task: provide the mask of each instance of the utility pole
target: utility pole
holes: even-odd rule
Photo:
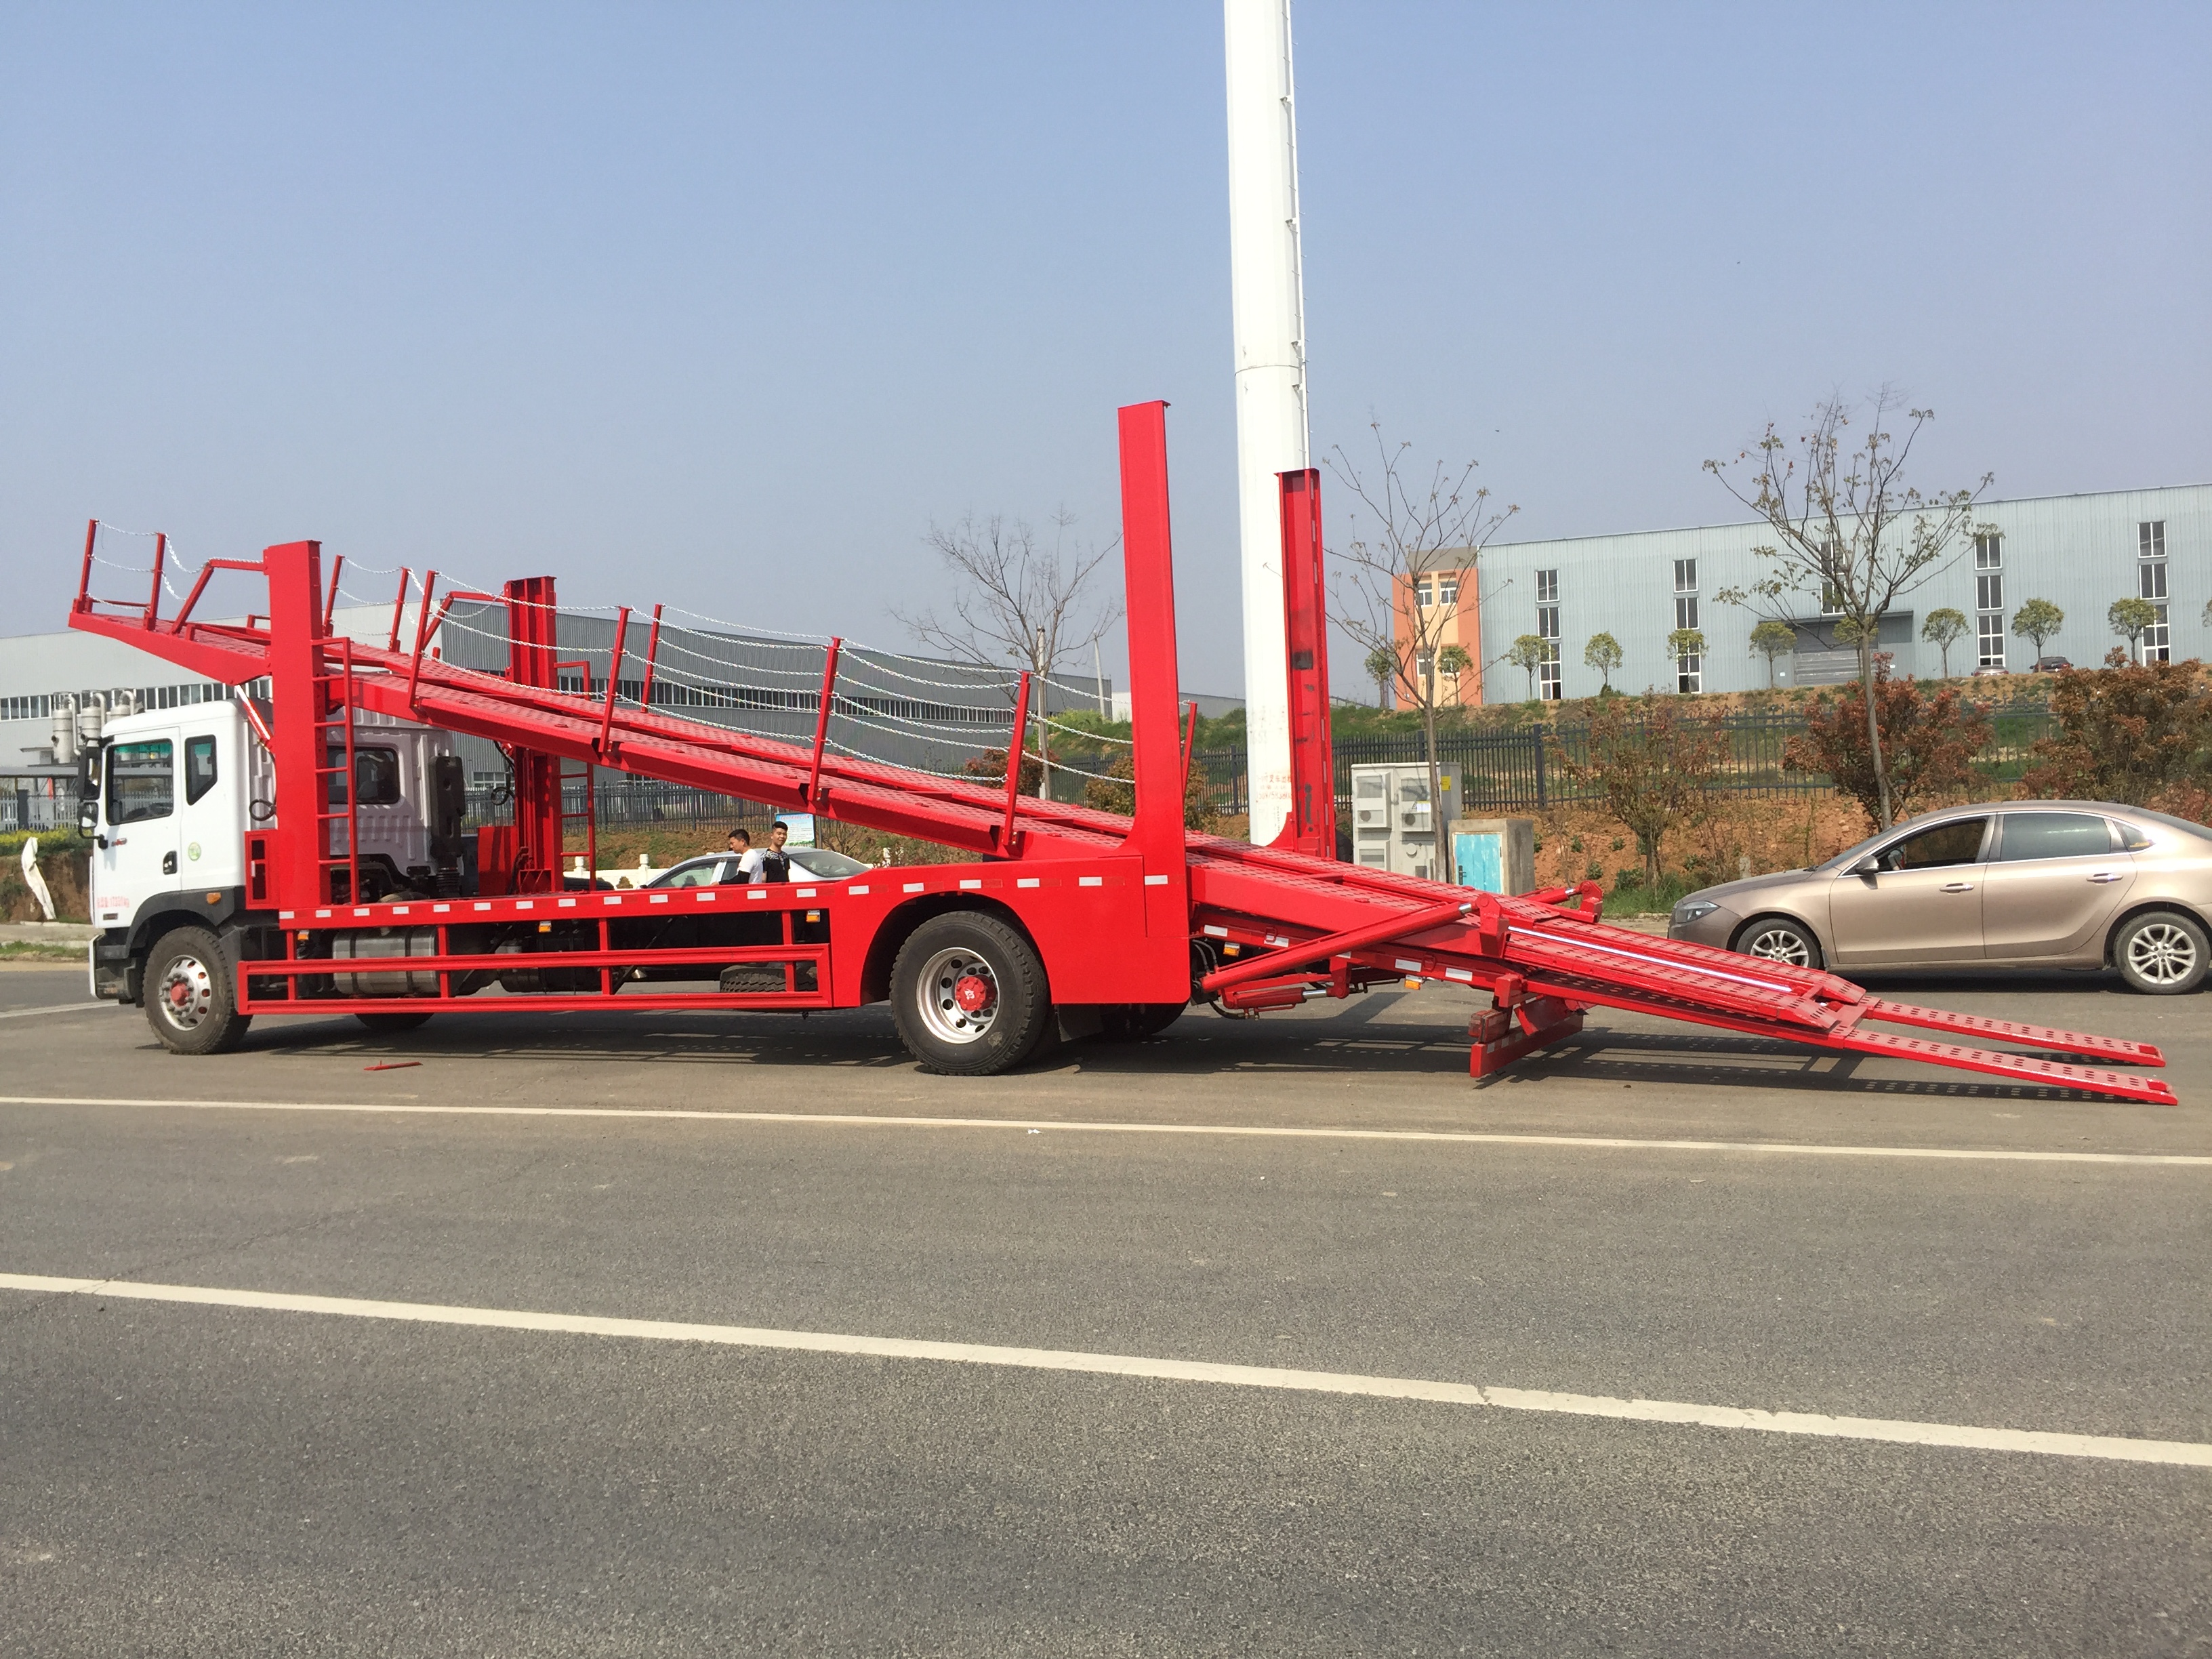
[[[1310,465],[1290,0],[1224,0],[1232,305],[1237,421],[1242,589],[1251,841],[1257,845],[1273,842],[1291,811],[1291,751],[1279,475]]]

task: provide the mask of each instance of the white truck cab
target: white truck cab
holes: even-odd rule
[[[88,951],[93,995],[133,1004],[146,1001],[158,1036],[173,1048],[179,1037],[235,1000],[232,990],[240,933],[274,927],[274,915],[252,906],[246,847],[250,832],[275,828],[275,767],[242,702],[222,701],[114,718],[89,756],[81,827],[94,842],[90,864],[90,917],[99,930]],[[456,860],[464,780],[447,732],[363,713],[356,716],[351,777],[338,750],[329,757],[328,811],[343,814],[351,795],[362,902],[410,890],[428,893]],[[348,820],[340,815],[325,825],[331,856],[348,858]],[[232,1014],[210,1043],[228,1048],[244,1032],[246,1019]]]

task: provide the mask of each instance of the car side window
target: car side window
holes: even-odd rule
[[[678,869],[665,885],[688,888],[715,884],[720,866],[718,861],[708,860],[689,867]]]
[[[107,799],[106,817],[110,825],[120,825],[170,816],[174,806],[173,750],[171,739],[117,743],[108,749]]]
[[[2101,816],[2072,812],[2010,812],[2002,817],[2000,859],[2005,862],[2072,857],[2101,857],[2113,849],[2110,823]]]
[[[1885,871],[1914,870],[1969,864],[1978,861],[1988,818],[1976,817],[1936,825],[1908,836],[1883,850],[1878,856],[1880,868]]]
[[[217,781],[216,742],[213,734],[185,739],[185,797],[187,804],[195,804],[204,796]]]

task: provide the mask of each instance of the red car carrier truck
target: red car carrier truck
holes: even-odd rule
[[[258,1015],[355,1016],[374,1030],[400,1030],[447,1011],[823,1009],[889,1000],[903,1043],[932,1070],[985,1075],[1018,1066],[1054,1039],[1158,1032],[1194,1003],[1244,1017],[1416,976],[1482,994],[1469,1020],[1471,1070],[1480,1077],[1577,1032],[1590,1008],[1632,1010],[1820,1048],[1906,1058],[2090,1093],[2170,1103],[2166,1084],[2111,1066],[2161,1065],[2154,1047],[1885,1001],[1839,977],[1607,926],[1595,885],[1504,897],[1337,861],[1317,474],[1283,475],[1283,568],[1293,741],[1293,817],[1267,847],[1186,832],[1164,404],[1119,411],[1135,811],[1127,817],[1018,793],[1019,765],[999,785],[860,758],[826,740],[841,693],[838,641],[829,642],[809,744],[684,718],[653,697],[662,639],[621,612],[603,686],[562,672],[550,578],[441,593],[428,574],[407,629],[405,572],[388,641],[363,643],[332,631],[337,584],[314,541],[270,546],[258,561],[210,561],[173,616],[161,614],[168,553],[158,542],[145,601],[94,599],[92,527],[70,625],[124,641],[210,680],[269,692],[112,720],[88,763],[94,994],[144,1006],[155,1036],[182,1054],[228,1050]],[[563,782],[605,768],[962,848],[980,860],[870,870],[838,879],[614,890],[563,874],[592,817],[564,810]],[[496,743],[513,769],[514,823],[471,830],[457,733]],[[505,666],[465,668],[430,648],[457,601],[504,609]],[[265,602],[241,623],[199,621],[193,612],[216,570],[265,580]],[[1024,748],[1030,685],[1017,689],[1009,754]]]

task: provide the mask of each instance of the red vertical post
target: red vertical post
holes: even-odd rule
[[[597,752],[603,760],[609,756],[611,750],[611,725],[619,684],[619,676],[625,648],[627,626],[630,613],[629,606],[620,608],[611,659],[611,669]]]
[[[1015,823],[1021,763],[1024,755],[1031,676],[1026,670],[1020,676],[1008,747],[1004,818],[999,839],[1000,853],[1010,857],[1016,852]]]
[[[1190,993],[1188,878],[1177,740],[1179,682],[1164,418],[1164,401],[1125,406],[1118,411],[1121,480],[1122,530],[1135,787],[1134,824],[1124,848],[1141,855],[1147,933],[1142,947],[1125,957],[1132,1001],[1183,1001]]]
[[[387,650],[394,653],[398,651],[404,614],[404,604],[411,574],[409,568],[402,568],[399,574],[399,580],[391,628]]]
[[[339,556],[334,559],[329,579],[328,596],[324,611],[324,625],[326,635],[331,631],[335,609],[344,559],[344,556]]]
[[[817,726],[812,745],[811,769],[805,794],[809,811],[818,810],[819,781],[828,726],[834,700],[834,693],[842,639],[833,636],[827,650],[824,674],[819,695]]]
[[[652,691],[656,666],[658,641],[661,626],[663,605],[657,604],[654,607],[648,643],[648,650],[639,701],[641,708],[651,708]]]
[[[429,632],[431,609],[437,574],[434,568],[427,572],[422,586],[409,684],[409,703],[411,709],[416,703],[420,667]]]
[[[548,576],[508,581],[501,591],[507,602],[510,653],[508,677],[513,684],[557,689],[557,605],[554,579]],[[518,844],[529,849],[533,867],[556,867],[563,848],[559,757],[517,745],[510,751],[514,770],[514,827]]]
[[[155,628],[158,618],[160,600],[166,556],[166,533],[157,532],[155,554],[149,600],[143,625],[149,629]]]
[[[268,584],[270,621],[268,651],[272,708],[270,750],[276,773],[276,839],[283,853],[270,860],[271,902],[277,908],[306,911],[331,902],[326,884],[327,834],[321,816],[327,791],[324,775],[324,726],[330,712],[329,687],[324,677],[319,543],[305,541],[269,547],[262,556]]]
[[[1291,749],[1291,812],[1273,845],[1325,859],[1336,856],[1335,804],[1328,665],[1328,619],[1318,470],[1308,469],[1279,474],[1281,539]]]
[[[95,518],[88,520],[81,568],[80,589],[75,609],[80,611],[90,611],[92,602],[89,589],[89,580],[99,521]]]

